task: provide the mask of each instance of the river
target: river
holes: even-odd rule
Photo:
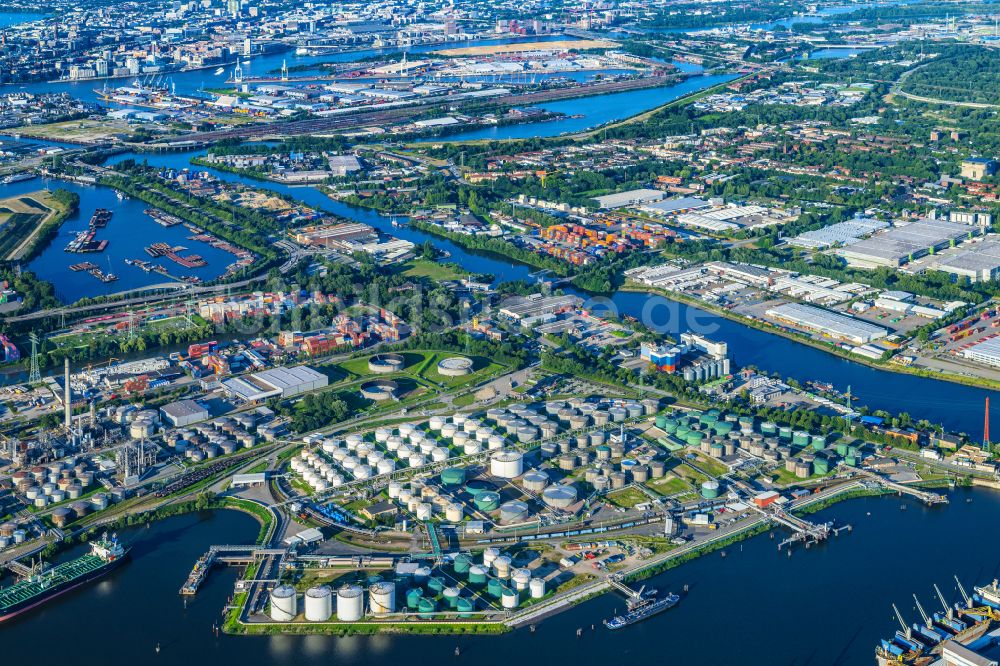
[[[370,636],[338,637],[320,636],[216,637],[211,630],[231,593],[236,573],[231,569],[215,569],[186,610],[177,592],[195,559],[213,543],[239,543],[253,539],[258,527],[250,517],[229,511],[178,516],[122,535],[134,544],[133,561],[103,579],[0,628],[4,657],[15,663],[49,663],[57,651],[78,666],[130,663],[186,666],[207,663],[307,666],[336,663],[342,666],[369,666],[374,663],[466,663],[478,666],[506,666],[513,657],[535,665],[550,660],[582,666],[598,666],[619,661],[697,663],[703,666],[831,666],[872,664],[875,643],[898,628],[890,605],[895,602],[909,622],[919,620],[910,595],[916,593],[927,610],[940,608],[931,586],[938,584],[950,603],[960,599],[952,576],[957,574],[966,587],[987,583],[1000,572],[1000,537],[984,527],[1000,510],[1000,493],[979,490],[953,492],[951,505],[929,509],[897,497],[850,500],[816,514],[816,518],[855,527],[821,546],[795,550],[791,558],[775,550],[783,531],[757,537],[678,567],[646,582],[663,592],[689,586],[690,592],[676,608],[627,629],[611,633],[599,625],[602,619],[625,607],[622,598],[610,593],[540,622],[534,634],[525,629],[490,637]]]
[[[41,13],[13,12],[0,12],[0,30],[9,27],[26,23],[42,20],[48,17],[48,15]]]

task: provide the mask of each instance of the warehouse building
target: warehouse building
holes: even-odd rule
[[[1000,367],[1000,337],[993,337],[978,343],[962,351],[962,353],[965,358],[973,361],[995,367]]]
[[[190,399],[174,402],[166,405],[160,408],[160,411],[166,421],[175,427],[181,427],[189,425],[196,422],[203,421],[209,418],[209,414],[208,410],[195,401]]]
[[[768,309],[766,314],[778,321],[821,334],[827,337],[849,341],[858,345],[862,345],[887,336],[889,331],[882,327],[842,314],[817,307],[796,303],[787,303]]]
[[[227,394],[247,402],[259,402],[275,397],[286,398],[328,386],[328,377],[304,365],[294,367],[280,367],[244,376],[231,378],[221,384]]]
[[[923,220],[903,226],[895,227],[884,233],[856,243],[838,251],[851,265],[868,268],[885,266],[895,268],[913,260],[953,245],[966,238],[971,238],[974,232],[968,226],[937,220]]]
[[[653,189],[638,189],[602,196],[594,197],[601,209],[610,209],[643,204],[659,201],[665,198],[665,192]]]
[[[972,282],[989,281],[997,278],[1000,273],[1000,236],[990,236],[979,242],[972,244],[965,250],[940,262],[938,269],[953,275],[961,277],[966,277]]]
[[[525,326],[529,326],[535,323],[555,320],[556,314],[578,308],[583,300],[576,296],[569,295],[551,296],[547,297],[540,294],[534,294],[527,297],[516,297],[510,298],[500,303],[498,311],[501,316]]]
[[[839,223],[823,228],[803,233],[787,241],[790,245],[810,249],[821,250],[833,247],[839,247],[851,245],[858,242],[863,238],[888,227],[888,222],[872,218],[859,218]]]

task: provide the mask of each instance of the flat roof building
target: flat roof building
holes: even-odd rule
[[[666,196],[663,191],[654,189],[638,189],[596,197],[594,197],[601,209],[610,209],[649,203],[662,200]]]
[[[970,243],[967,249],[953,256],[943,260],[938,264],[938,269],[953,275],[968,278],[971,282],[990,281],[1000,276],[1000,236],[989,236],[980,242]]]
[[[306,366],[296,366],[294,367],[280,367],[230,379],[222,383],[223,389],[230,395],[248,402],[259,402],[274,397],[288,398],[309,391],[328,386],[328,377]]]
[[[765,314],[779,321],[808,330],[820,333],[825,336],[862,345],[887,336],[889,331],[882,327],[839,313],[813,306],[796,303],[787,303],[768,309]]]
[[[209,418],[209,414],[208,410],[195,401],[189,399],[170,403],[160,408],[160,411],[166,421],[175,427],[182,427],[197,422],[205,420]]]
[[[523,325],[529,325],[536,322],[553,318],[560,311],[577,307],[583,302],[579,297],[570,295],[552,296],[547,297],[540,294],[535,294],[527,297],[514,297],[504,300],[498,307],[499,314]]]
[[[950,246],[965,238],[971,238],[974,232],[968,226],[937,220],[923,220],[902,226],[895,227],[884,233],[853,244],[837,251],[852,265],[863,267],[875,267],[884,266],[896,268],[915,259]]]
[[[995,367],[1000,367],[1000,337],[996,337],[985,340],[966,349],[962,353],[963,357],[973,361]]]

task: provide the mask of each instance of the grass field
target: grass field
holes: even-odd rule
[[[686,491],[691,489],[690,483],[680,477],[672,475],[667,475],[660,479],[652,479],[645,484],[656,493],[667,496]]]
[[[455,280],[462,279],[470,274],[457,265],[448,263],[444,264],[427,259],[415,258],[402,265],[402,274],[410,277],[419,278],[425,278],[436,281]]]
[[[121,135],[132,135],[132,129],[127,121],[102,119],[98,120],[84,119],[34,126],[26,126],[20,127],[15,130],[23,136],[50,140],[89,143],[100,143],[116,138]]]
[[[13,259],[12,255],[50,216],[63,209],[61,204],[53,200],[50,193],[45,191],[39,191],[0,200],[0,258]]]
[[[608,501],[616,506],[626,508],[631,508],[638,504],[650,501],[648,496],[637,488],[631,487],[609,493],[605,496]]]

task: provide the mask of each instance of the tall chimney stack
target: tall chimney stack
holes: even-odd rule
[[[64,398],[65,420],[65,427],[68,433],[72,431],[72,413],[71,398],[70,375],[70,363],[68,357],[64,359],[64,375],[65,391]]]

